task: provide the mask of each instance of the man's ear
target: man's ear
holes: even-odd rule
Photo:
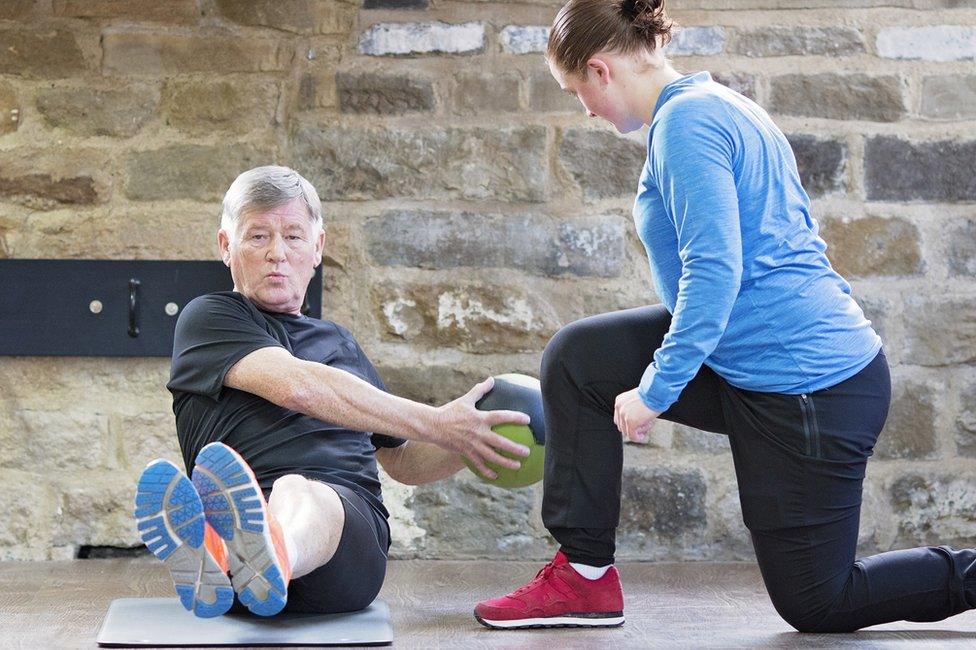
[[[316,251],[315,264],[315,268],[321,264],[324,251],[325,240],[326,240],[324,228],[320,228],[315,240]]]
[[[602,86],[609,82],[611,77],[611,70],[605,58],[595,56],[589,59],[586,65],[587,73],[595,76]]]
[[[231,258],[229,249],[230,243],[230,239],[228,233],[222,228],[218,230],[217,237],[217,241],[221,259],[226,266],[230,267]]]

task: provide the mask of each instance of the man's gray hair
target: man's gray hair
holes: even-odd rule
[[[254,168],[240,174],[233,182],[227,191],[223,199],[221,215],[221,228],[230,233],[234,233],[241,216],[256,209],[266,210],[280,206],[300,197],[308,211],[310,221],[320,229],[324,226],[320,198],[311,183],[294,170],[288,167],[268,165]]]

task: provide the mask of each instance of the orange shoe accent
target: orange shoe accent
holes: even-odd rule
[[[228,554],[226,544],[209,523],[205,523],[204,545],[220,568],[225,574],[229,572]]]
[[[286,585],[290,582],[292,574],[292,566],[284,539],[284,534],[280,524],[270,511],[270,509],[266,510],[273,545],[280,565],[283,571],[283,578]]]

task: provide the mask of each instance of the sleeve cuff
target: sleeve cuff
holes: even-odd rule
[[[669,395],[667,391],[662,388],[659,382],[654,381],[657,375],[657,369],[653,361],[647,368],[643,374],[638,389],[638,394],[645,405],[656,412],[663,413],[672,405],[676,398],[676,396]]]

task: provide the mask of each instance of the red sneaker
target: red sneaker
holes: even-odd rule
[[[508,595],[478,603],[474,610],[475,618],[485,626],[493,628],[595,627],[616,627],[624,624],[622,588],[616,568],[611,566],[603,576],[596,580],[588,580],[574,570],[562,552],[558,551],[554,559],[539,572],[533,580]]]

